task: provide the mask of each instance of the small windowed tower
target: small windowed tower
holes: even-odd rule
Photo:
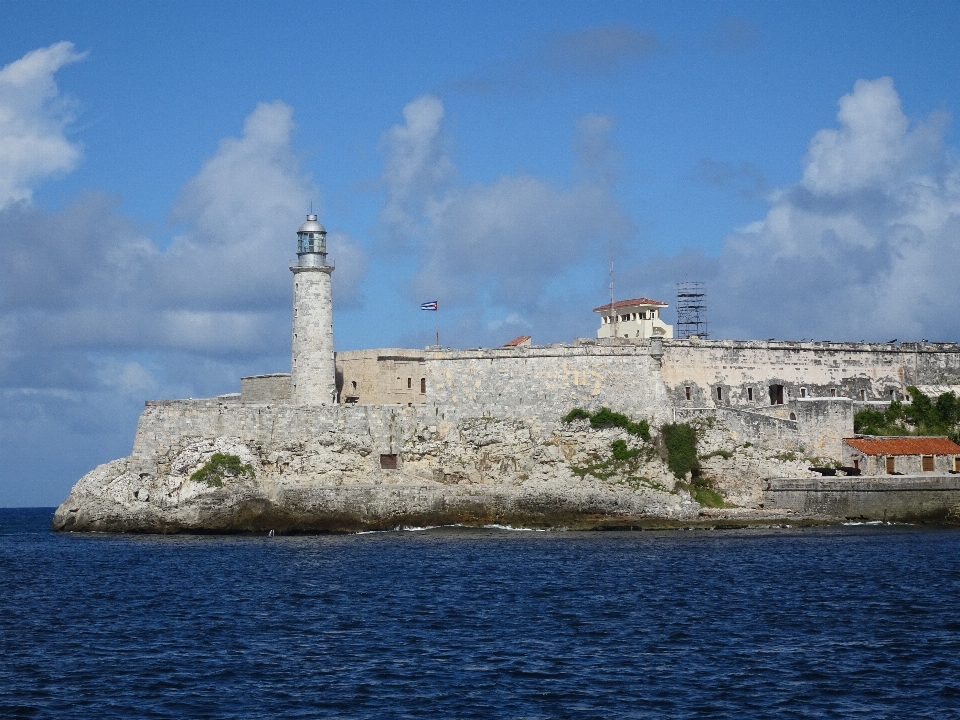
[[[291,380],[292,402],[296,404],[336,403],[336,388],[333,335],[331,276],[334,266],[327,258],[326,245],[326,230],[317,220],[317,215],[310,214],[298,230],[298,263],[290,268],[294,276],[293,328]]]

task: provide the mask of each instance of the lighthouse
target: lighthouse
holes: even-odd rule
[[[310,405],[336,402],[336,386],[333,335],[331,277],[334,267],[326,255],[326,230],[311,213],[298,229],[298,262],[290,268],[294,275],[291,386],[293,404]]]

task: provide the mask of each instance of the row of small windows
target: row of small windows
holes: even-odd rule
[[[935,472],[935,457],[932,455],[920,455],[920,468],[921,472]],[[886,474],[903,474],[897,471],[897,463],[896,456],[887,456],[885,459],[885,468]],[[954,456],[952,463],[954,472],[960,472],[960,456]],[[912,472],[912,468],[905,466],[910,464],[906,458],[901,458],[901,467],[903,471]],[[855,461],[855,467],[859,467],[859,461]]]
[[[299,246],[300,252],[318,252],[323,253],[325,250],[325,233],[299,233]]]
[[[358,381],[354,380],[350,382],[348,397],[359,397],[359,390]],[[426,394],[426,378],[420,378],[419,389],[421,394]],[[406,380],[406,389],[411,390],[413,389],[413,378],[409,376]],[[398,390],[402,389],[403,382],[401,377],[396,377],[396,387]]]
[[[420,378],[420,393],[425,395],[426,391],[426,378]],[[413,388],[412,382],[413,380],[410,376],[406,380],[406,388],[411,391]],[[397,377],[397,382],[398,388],[401,384],[401,378]]]
[[[770,405],[780,405],[784,404],[784,386],[777,384],[769,386]],[[724,397],[723,387],[717,387],[715,390],[715,397],[717,401],[723,401]],[[754,402],[754,387],[747,387],[747,402]],[[692,400],[692,386],[685,386],[685,400]],[[809,397],[807,388],[801,387],[799,390],[799,398],[805,398]],[[864,402],[867,398],[867,394],[865,389],[859,389],[859,399]],[[837,388],[831,388],[830,393],[830,397],[838,397]]]
[[[620,322],[628,322],[642,320],[650,320],[659,317],[657,310],[653,310],[626,314],[618,316],[603,316],[602,321],[603,324],[609,324],[615,321]]]

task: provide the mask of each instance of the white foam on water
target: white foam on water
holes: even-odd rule
[[[397,526],[388,530],[378,530],[358,531],[352,534],[357,535],[402,532],[418,532],[436,529],[449,528],[465,528],[478,529],[478,526],[462,524],[456,524],[433,526]],[[549,529],[517,527],[508,525],[494,524],[479,526],[479,529],[489,529],[519,532],[549,532]]]
[[[498,524],[489,524],[482,526],[485,529],[493,529],[511,531],[520,532],[524,532],[528,531],[533,532],[547,532],[547,529],[516,527]]]

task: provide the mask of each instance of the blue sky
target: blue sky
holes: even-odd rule
[[[392,3],[223,3],[16,2],[5,4],[0,36],[0,505],[56,505],[84,471],[128,452],[144,399],[206,396],[238,390],[240,375],[289,370],[290,288],[295,231],[312,203],[328,229],[335,262],[335,338],[338,349],[430,344],[435,316],[417,310],[421,301],[440,299],[442,341],[453,347],[493,346],[527,333],[539,344],[595,334],[593,307],[607,299],[607,260],[612,250],[618,297],[652,296],[673,303],[677,280],[706,280],[711,329],[715,337],[855,340],[958,339],[960,192],[956,114],[960,106],[960,6],[950,2]]]

